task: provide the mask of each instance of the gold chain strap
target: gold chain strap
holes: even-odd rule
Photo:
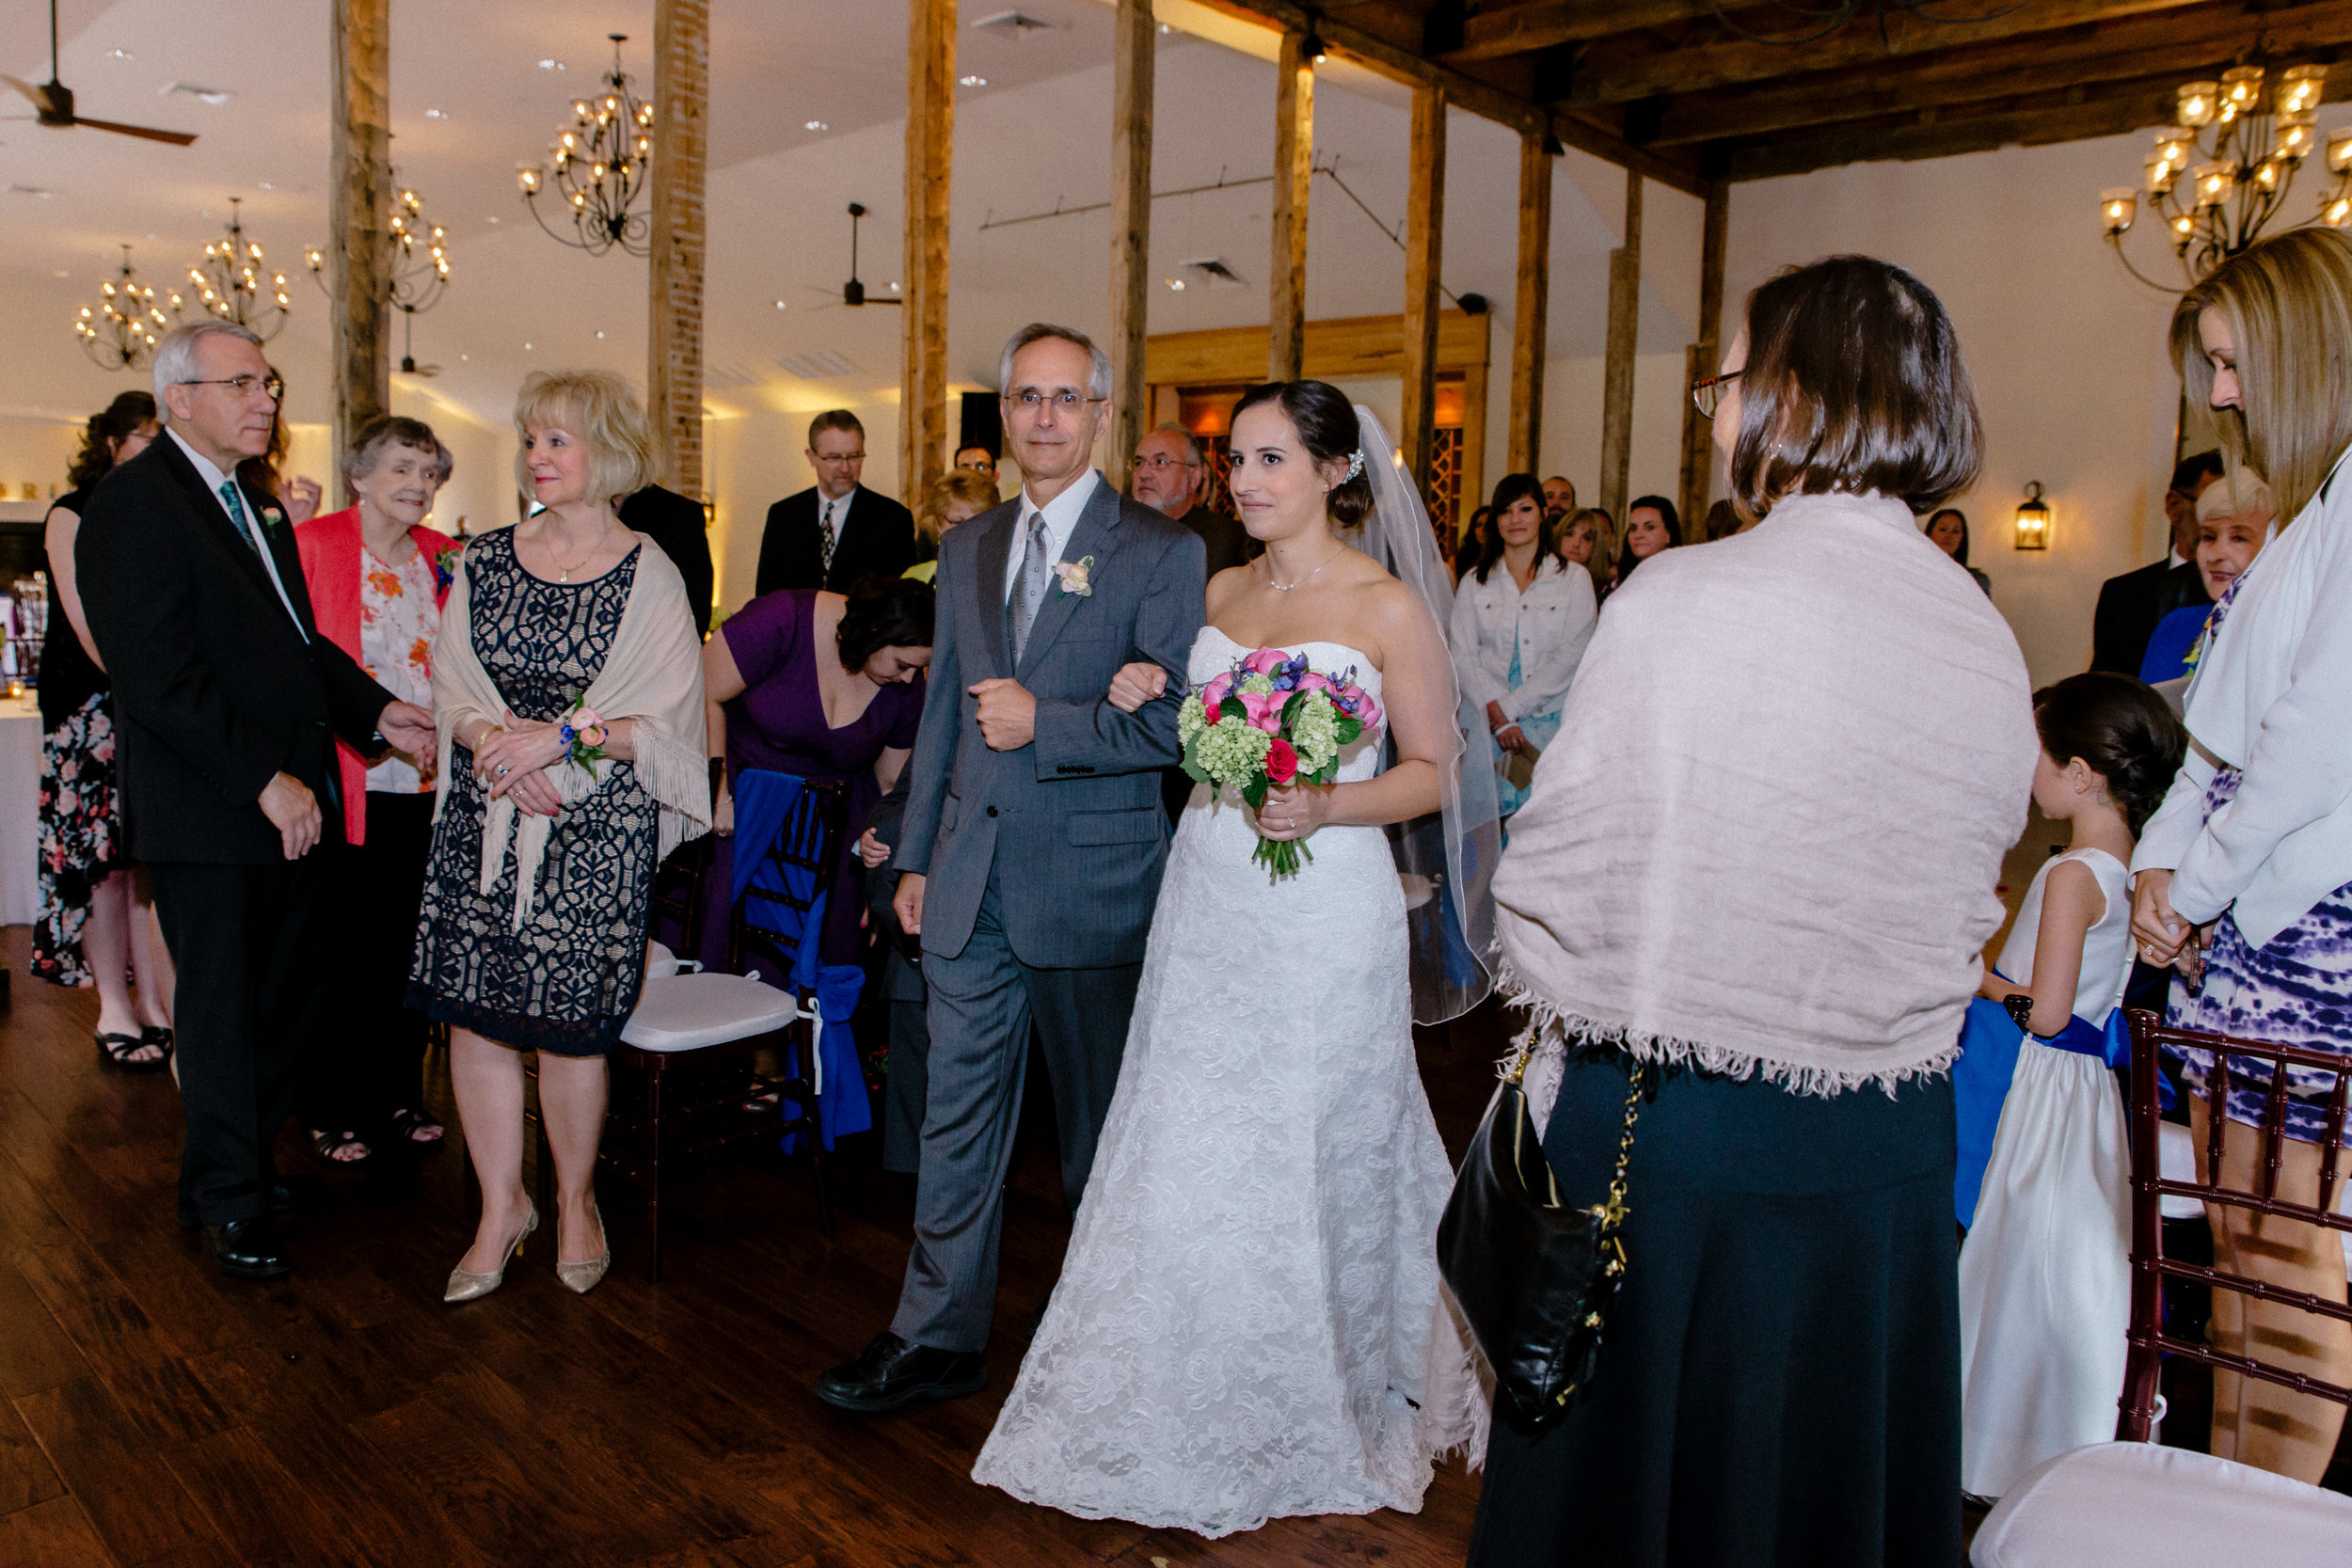
[[[1637,1060],[1629,1068],[1630,1081],[1619,1147],[1606,1203],[1595,1211],[1612,1229],[1621,1225],[1628,1211],[1626,1200],[1626,1180],[1643,1088],[1644,1068]]]

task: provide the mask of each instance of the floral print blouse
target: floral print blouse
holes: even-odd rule
[[[363,548],[359,617],[362,668],[399,700],[432,708],[431,647],[440,624],[433,567],[421,550],[415,551],[405,564],[392,566]],[[432,758],[412,759],[395,751],[370,767],[365,779],[368,791],[423,793],[433,790]]]

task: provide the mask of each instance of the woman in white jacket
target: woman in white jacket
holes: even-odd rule
[[[2296,230],[2250,246],[2182,297],[2171,334],[2189,394],[2210,401],[2233,458],[2270,476],[2280,516],[2288,518],[2212,611],[2185,705],[2192,751],[2136,851],[2134,935],[2147,959],[2182,968],[2168,1017],[2176,1024],[2352,1054],[2352,237],[2328,229]],[[2345,1412],[2332,1402],[2217,1372],[2211,1452],[2315,1483],[2327,1469]],[[2215,1211],[2219,1266],[2337,1302],[2346,1300],[2345,1259],[2335,1231],[2233,1210]],[[2225,1350],[2265,1346],[2264,1360],[2341,1385],[2352,1381],[2352,1325],[2217,1290],[2213,1338]],[[2279,1197],[2316,1203],[2319,1148],[2335,1073],[2292,1069]],[[2251,1186],[2267,1071],[2233,1072],[2228,1119],[2250,1125],[2228,1139],[2223,1174],[2230,1186]],[[2207,1149],[2204,1101],[2190,1101],[2201,1168]],[[2209,1062],[2184,1060],[2182,1076],[2201,1087]]]
[[[1498,771],[1501,809],[1506,820],[1526,798],[1534,760],[1558,733],[1562,705],[1597,619],[1597,602],[1588,572],[1565,566],[1556,551],[1537,477],[1513,473],[1500,481],[1492,494],[1492,520],[1479,557],[1459,582],[1448,633],[1461,690],[1484,709],[1491,733],[1490,761]]]

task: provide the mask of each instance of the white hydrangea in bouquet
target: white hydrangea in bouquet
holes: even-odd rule
[[[1184,769],[1194,781],[1237,789],[1253,811],[1262,809],[1269,787],[1298,783],[1327,784],[1334,782],[1341,750],[1380,722],[1381,709],[1357,682],[1354,666],[1337,676],[1311,671],[1306,657],[1262,646],[1186,697],[1179,711]],[[1271,879],[1293,876],[1313,856],[1302,842],[1269,840],[1261,835],[1252,861],[1267,866]]]

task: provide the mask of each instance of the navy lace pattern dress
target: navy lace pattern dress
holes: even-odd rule
[[[455,745],[431,854],[407,1001],[432,1018],[513,1046],[574,1056],[602,1055],[614,1046],[642,990],[650,887],[659,854],[658,807],[627,762],[616,763],[600,788],[559,815],[546,846],[533,909],[518,931],[513,925],[516,871],[512,850],[488,895],[478,890],[486,799],[467,747]],[[472,651],[519,719],[546,721],[565,712],[602,671],[630,596],[642,546],[599,578],[567,585],[534,578],[516,559],[511,533],[503,530],[468,547]]]

